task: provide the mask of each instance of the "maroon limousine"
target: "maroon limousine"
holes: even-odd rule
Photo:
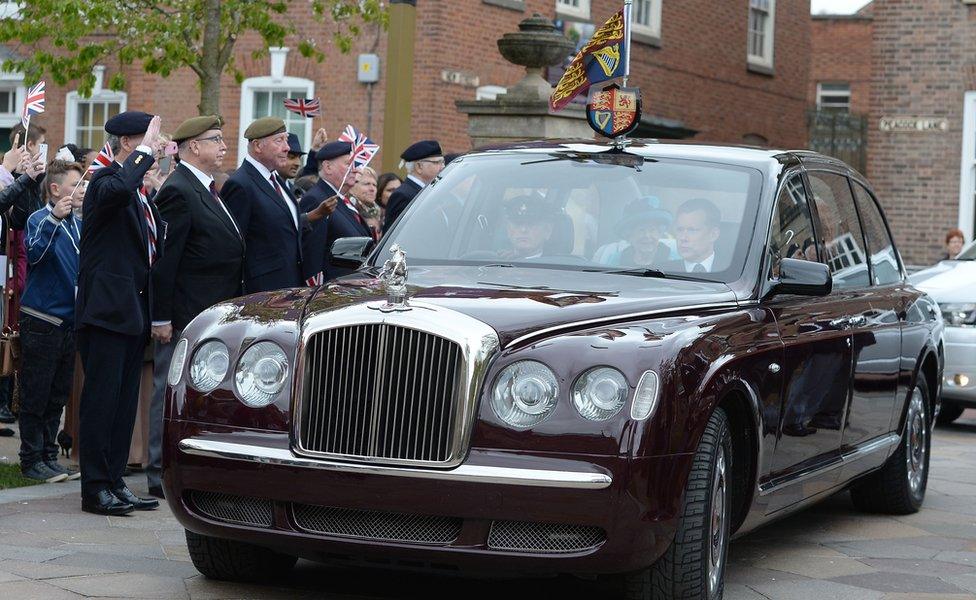
[[[457,159],[420,195],[377,246],[367,239],[340,239],[332,249],[332,262],[357,271],[323,286],[249,296],[212,307],[185,328],[169,371],[164,452],[165,497],[185,529],[193,564],[208,577],[245,581],[283,574],[301,557],[316,560],[478,573],[604,575],[638,598],[721,598],[729,539],[848,487],[858,510],[903,513],[918,511],[926,490],[932,422],[938,411],[943,359],[942,322],[937,305],[910,285],[882,212],[867,181],[840,161],[809,152],[634,141],[613,146],[583,140],[515,145],[476,152]]]

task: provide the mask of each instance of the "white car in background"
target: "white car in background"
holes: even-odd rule
[[[911,275],[909,279],[919,289],[929,294],[939,304],[945,324],[945,364],[942,391],[942,408],[937,420],[939,424],[951,423],[960,416],[965,408],[976,408],[976,243],[969,243],[954,260],[944,260],[933,266]]]

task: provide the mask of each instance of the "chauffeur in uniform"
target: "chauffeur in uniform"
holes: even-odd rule
[[[105,128],[117,162],[95,171],[84,199],[76,311],[77,340],[85,375],[80,401],[80,464],[82,475],[82,510],[99,514],[116,515],[157,508],[158,500],[138,498],[128,489],[122,479],[134,425],[144,350],[149,338],[153,287],[150,272],[162,251],[166,227],[146,193],[142,180],[154,163],[154,156],[161,154],[160,117],[129,110],[106,121]]]
[[[445,165],[445,160],[438,141],[426,140],[412,144],[401,155],[401,165],[405,165],[407,172],[407,177],[399,187],[393,192],[388,201],[383,229],[384,233],[390,229],[400,215],[417,194],[438,175]]]
[[[172,136],[178,147],[180,162],[154,197],[161,218],[168,224],[163,254],[153,268],[154,295],[152,333],[154,340],[154,376],[149,428],[149,463],[146,470],[150,494],[162,498],[161,475],[161,453],[164,397],[169,366],[180,333],[195,316],[212,305],[242,294],[242,275],[245,246],[240,231],[216,190],[213,175],[219,171],[227,149],[221,133],[222,119],[216,115],[195,117],[184,121]]]
[[[336,209],[327,220],[316,225],[309,237],[306,277],[311,277],[322,271],[326,282],[352,271],[332,265],[331,254],[331,246],[338,238],[353,237],[372,237],[372,232],[348,195],[349,189],[354,185],[360,171],[354,167],[350,170],[351,156],[351,145],[346,142],[337,142],[326,143],[316,154],[318,165],[319,181],[303,196],[301,206],[303,210],[309,210],[320,203],[323,199],[335,196],[341,198]],[[337,188],[342,185],[341,193]]]
[[[250,293],[302,286],[304,281],[302,276],[303,268],[302,237],[310,231],[312,224],[326,217],[335,207],[336,199],[326,199],[306,213],[301,212],[294,197],[283,184],[275,170],[285,168],[289,149],[285,124],[279,117],[263,117],[251,123],[245,131],[244,137],[248,140],[248,153],[243,163],[222,187],[222,195],[244,238],[246,248],[244,262],[244,293]]]

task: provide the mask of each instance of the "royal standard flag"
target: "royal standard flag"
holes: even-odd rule
[[[554,112],[562,109],[577,95],[586,91],[591,85],[626,76],[627,56],[624,8],[613,15],[595,32],[590,40],[576,55],[552,92],[550,99],[550,107]]]

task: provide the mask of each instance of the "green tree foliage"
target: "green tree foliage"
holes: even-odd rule
[[[19,16],[0,20],[0,41],[16,52],[18,57],[4,61],[3,70],[22,72],[28,82],[48,78],[61,85],[77,80],[79,93],[90,95],[95,79],[91,70],[98,64],[130,65],[138,62],[146,72],[165,77],[183,67],[190,67],[199,78],[201,115],[219,113],[220,76],[226,71],[240,81],[245,77],[234,61],[234,46],[242,35],[252,31],[261,37],[264,46],[255,55],[266,53],[269,47],[281,46],[299,34],[296,20],[312,19],[328,24],[332,42],[343,53],[347,53],[365,25],[387,26],[387,14],[380,0],[26,0],[20,5]],[[298,39],[295,45],[302,56],[321,61],[325,56],[321,39]],[[117,70],[107,86],[120,91],[126,84],[122,70]]]

